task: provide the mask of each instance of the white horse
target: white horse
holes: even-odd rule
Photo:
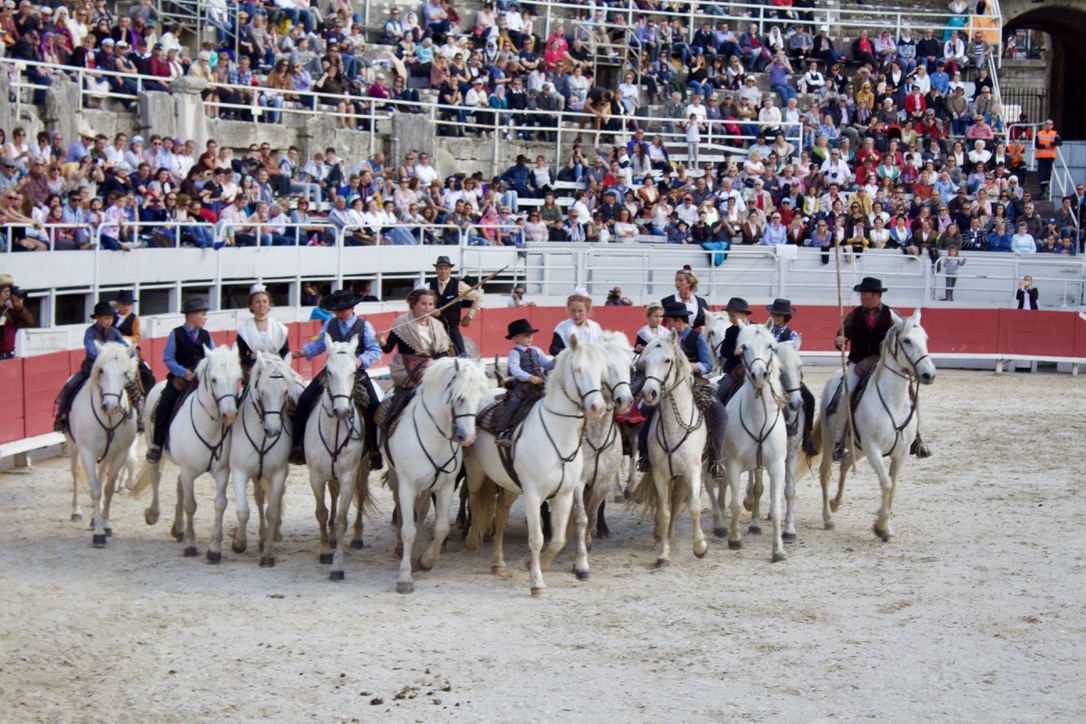
[[[770,483],[769,516],[773,523],[772,559],[775,563],[786,559],[783,547],[781,516],[782,495],[785,484],[785,461],[787,450],[786,422],[781,409],[784,403],[781,392],[776,351],[778,345],[767,327],[751,323],[741,330],[737,340],[737,350],[741,351],[745,374],[744,384],[728,402],[723,452],[725,479],[716,492],[710,487],[715,532],[719,535],[723,528],[725,492],[729,487],[731,492],[728,543],[730,549],[739,549],[743,546],[739,530],[740,484],[742,471],[764,469],[769,473]],[[802,402],[797,384],[792,404],[801,406]]]
[[[259,518],[260,567],[275,567],[273,544],[281,520],[282,502],[289,465],[288,460],[292,442],[291,424],[286,413],[288,400],[297,400],[301,386],[297,375],[286,361],[272,354],[262,353],[257,355],[251,374],[249,386],[242,401],[238,420],[231,430],[229,465],[234,485],[238,525],[233,537],[232,548],[238,554],[247,549],[246,527],[249,517],[247,490],[248,481],[253,480]],[[221,548],[222,518],[226,505],[226,486],[224,480],[216,492],[216,520],[212,537],[213,549]],[[264,486],[265,480],[268,485],[266,512]]]
[[[113,530],[109,527],[110,506],[116,483],[137,433],[137,419],[125,390],[126,383],[135,378],[136,368],[133,349],[118,343],[95,343],[98,353],[89,377],[71,403],[67,437],[73,483],[72,521],[83,520],[78,498],[80,480],[84,474],[88,483],[93,506],[93,545],[97,548],[104,547]],[[102,501],[103,488],[105,495],[104,505]]]
[[[347,519],[352,499],[356,502],[359,518],[369,503],[368,477],[370,470],[364,435],[366,421],[355,405],[353,394],[358,366],[355,341],[335,343],[326,333],[326,389],[310,413],[307,423],[304,444],[311,485],[316,503],[315,513],[320,529],[320,563],[332,565],[330,580],[344,580],[343,551],[348,544],[353,548],[362,548],[361,525],[356,523],[357,536],[351,541]],[[325,487],[327,483],[335,512],[329,532],[329,512],[325,502]]]
[[[882,495],[882,501],[873,528],[874,533],[886,543],[895,537],[891,527],[892,507],[898,476],[914,441],[919,423],[915,398],[915,383],[931,384],[936,378],[936,367],[928,353],[926,332],[921,325],[921,310],[917,309],[908,319],[893,313],[894,323],[883,341],[879,360],[872,373],[865,392],[853,414],[856,448],[863,453],[879,479]],[[820,467],[824,526],[829,531],[835,527],[833,515],[842,503],[846,474],[856,459],[852,454],[841,463],[838,489],[834,500],[829,500],[829,485],[833,463],[830,455],[824,455]],[[823,391],[820,408],[821,414],[816,428],[820,426],[824,451],[832,450],[835,445],[836,416],[847,415],[848,400],[842,399],[834,414],[826,413],[843,374],[838,371],[829,378]],[[890,458],[889,471],[883,460],[886,456]]]
[[[782,538],[785,543],[795,542],[794,516],[795,477],[806,414],[804,409],[801,392],[802,380],[802,362],[798,353],[802,338],[798,336],[794,341],[778,343],[777,354],[780,381],[784,397],[787,402],[786,419],[787,444],[785,463],[785,481],[784,496],[786,508]],[[749,473],[747,492],[743,502],[745,508],[751,512],[751,521],[747,531],[751,534],[760,534],[760,499],[763,492],[763,470],[759,468]],[[720,521],[720,527],[715,527],[714,532],[721,537],[727,534]]]
[[[197,383],[196,390],[184,400],[170,424],[168,447],[164,452],[170,461],[179,466],[174,523],[170,533],[184,544],[183,554],[187,557],[198,556],[193,523],[193,519],[197,506],[194,489],[195,479],[209,471],[215,479],[217,488],[225,485],[229,474],[228,459],[229,429],[237,416],[237,396],[242,376],[242,372],[236,349],[226,345],[212,350],[205,348],[205,356],[196,367],[195,376]],[[159,488],[162,462],[150,463],[143,461],[135,486],[137,493],[150,482],[152,489],[152,504],[145,511],[145,520],[150,525],[156,524],[159,516]],[[172,382],[167,380],[156,385],[148,395],[144,409],[146,439],[149,446],[153,439],[154,409],[165,385]],[[207,553],[208,561],[218,562],[222,556],[213,534]]]
[[[714,366],[710,375],[715,377],[722,373],[723,361],[719,353],[722,344],[727,330],[732,324],[726,312],[707,312],[705,316],[705,336],[711,352]]]
[[[438,360],[427,368],[415,395],[405,408],[397,426],[385,443],[389,464],[388,483],[396,499],[402,549],[397,588],[398,593],[411,593],[414,589],[412,575],[412,561],[418,526],[424,520],[431,496],[436,496],[434,540],[418,561],[420,570],[430,570],[435,565],[444,542],[450,531],[456,479],[463,462],[462,446],[471,446],[475,439],[475,416],[481,398],[490,387],[483,364],[455,357]]]
[[[703,459],[707,433],[706,420],[695,404],[693,396],[693,373],[690,363],[679,346],[677,332],[673,330],[670,338],[653,340],[642,352],[645,377],[642,395],[645,404],[659,408],[649,423],[648,454],[652,470],[643,475],[631,494],[631,501],[651,508],[655,514],[654,538],[657,544],[657,569],[670,565],[670,548],[680,509],[687,506],[693,522],[693,553],[698,558],[703,558],[707,551],[707,543],[700,524]]]
[[[631,386],[631,367],[633,359],[633,352],[625,333],[608,331],[603,333],[599,341],[607,364],[605,384],[609,392],[610,403],[608,412],[600,419],[586,423],[584,435],[583,492],[583,503],[588,517],[586,531],[586,547],[591,550],[592,536],[600,507],[618,482],[622,461],[623,449],[620,426],[615,420],[614,412],[627,413],[634,402]]]
[[[588,522],[583,503],[583,437],[585,422],[599,419],[608,411],[602,388],[606,361],[598,344],[578,343],[573,334],[569,347],[556,357],[554,369],[549,373],[543,399],[535,405],[514,435],[511,455],[514,478],[503,464],[494,435],[482,431],[464,460],[471,501],[471,526],[466,545],[472,549],[479,547],[484,533],[494,524],[492,572],[504,575],[506,568],[503,551],[504,526],[512,503],[519,494],[523,495],[531,550],[530,583],[532,595],[542,595],[547,589],[541,572],[564,547],[572,509],[577,550],[573,568],[578,580],[589,578],[585,531]],[[544,539],[540,508],[544,499],[551,503],[552,537],[546,551],[542,551]],[[500,392],[495,390],[484,396],[479,409],[496,399]]]

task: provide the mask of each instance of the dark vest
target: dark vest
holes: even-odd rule
[[[438,281],[435,277],[429,280],[429,287],[437,297],[436,307],[440,308],[449,304],[459,296],[459,279],[451,276],[446,285],[444,293],[438,292]],[[462,308],[462,304],[453,304],[442,312],[440,317],[447,327],[456,327],[460,326]]]
[[[777,342],[786,342],[791,340],[794,332],[786,325],[785,325],[773,333]]]
[[[528,374],[542,377],[544,372],[535,355],[534,356],[529,348],[522,350],[517,350],[520,360],[520,369]]]
[[[365,323],[362,319],[356,317],[355,321],[348,331],[345,338],[341,334],[339,321],[334,318],[329,321],[328,332],[333,341],[338,343],[350,341],[352,339],[357,339],[356,348],[356,355],[363,351],[364,343],[364,334],[363,334]]]
[[[124,319],[119,322],[115,319],[113,326],[120,332],[122,336],[128,337],[132,336],[133,326],[137,315],[129,314]]]
[[[681,342],[681,347],[687,359],[692,363],[699,363],[700,359],[698,351],[698,341],[702,334],[695,329],[691,329],[686,338]]]
[[[890,308],[884,305],[880,306],[874,329],[868,329],[866,321],[866,314],[862,307],[855,308],[849,315],[845,323],[845,336],[849,341],[848,362],[857,363],[870,356],[877,356],[880,352],[881,344],[887,333],[893,324],[893,320]]]
[[[125,344],[119,333],[112,328],[102,329],[96,324],[91,325],[92,336],[94,340],[104,344],[108,342],[116,342]],[[85,357],[81,366],[81,371],[86,374],[89,374],[95,361],[89,355]]]
[[[185,326],[174,329],[175,353],[175,361],[181,366],[189,370],[194,370],[197,365],[204,357],[204,346],[212,343],[210,335],[205,329],[198,330],[195,342],[191,340]],[[172,373],[168,377],[173,378]]]
[[[697,312],[695,316],[689,319],[691,326],[699,330],[705,325],[705,314],[708,309],[708,303],[706,299],[695,295],[694,298],[697,304]],[[660,301],[665,307],[670,303],[682,303],[677,294],[673,294]]]
[[[719,351],[724,373],[729,373],[742,364],[741,358],[735,356],[737,344],[737,340],[740,330],[739,326],[733,325],[727,329]]]

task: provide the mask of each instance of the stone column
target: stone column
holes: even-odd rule
[[[80,104],[80,90],[77,84],[69,80],[64,76],[54,76],[52,85],[46,89],[44,122],[46,126],[52,130],[60,131],[69,145],[78,138],[77,132],[79,119],[81,111]],[[28,138],[27,142],[34,142],[34,139]]]

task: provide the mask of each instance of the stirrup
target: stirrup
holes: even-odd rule
[[[147,462],[153,464],[160,462],[162,453],[162,448],[158,445],[152,445],[149,449],[146,455]]]
[[[637,465],[637,470],[643,473],[650,472],[651,466],[648,457],[644,455],[638,458]]]
[[[509,437],[503,435],[498,438],[496,444],[498,447],[504,450],[510,450],[512,447],[512,439]]]
[[[305,465],[305,458],[302,446],[300,445],[294,445],[292,448],[289,458],[289,464],[298,465]]]
[[[838,444],[835,448],[832,454],[832,460],[835,462],[842,462],[849,458],[851,452],[841,444]]]
[[[804,435],[802,439],[801,446],[802,451],[809,457],[813,457],[819,454],[819,449],[811,435]]]
[[[383,458],[380,452],[373,452],[369,454],[370,472],[384,469]]]
[[[69,431],[67,414],[61,414],[56,417],[54,423],[54,432],[64,434]]]

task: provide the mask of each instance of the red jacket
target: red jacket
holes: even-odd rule
[[[910,93],[905,100],[905,110],[907,114],[914,115],[923,114],[927,110],[926,100],[923,94],[914,94]]]

